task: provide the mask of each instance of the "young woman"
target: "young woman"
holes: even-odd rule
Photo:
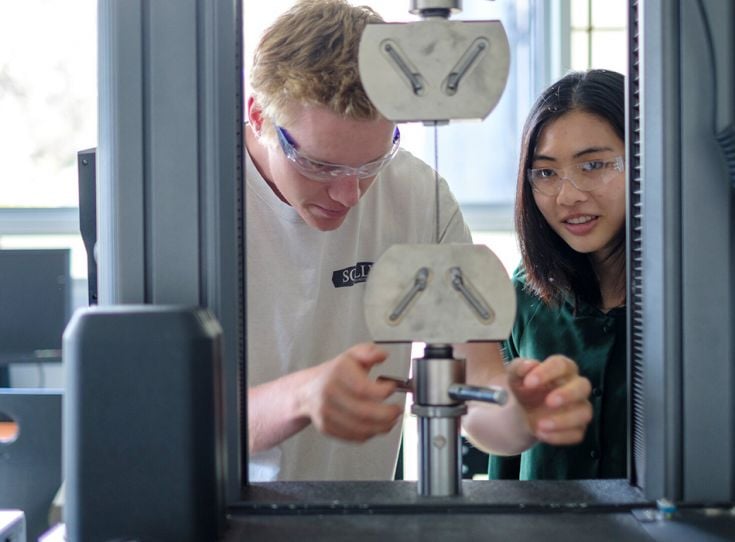
[[[624,76],[604,69],[570,73],[548,88],[535,103],[524,126],[517,187],[515,219],[522,260],[512,279],[517,292],[518,304],[516,322],[503,350],[504,358],[543,359],[553,354],[562,354],[578,363],[579,373],[590,381],[593,417],[580,444],[560,447],[542,439],[519,457],[490,456],[490,478],[553,479],[626,478],[627,434],[625,232],[626,199],[625,195]],[[534,427],[531,419],[532,432],[543,432],[545,427]]]

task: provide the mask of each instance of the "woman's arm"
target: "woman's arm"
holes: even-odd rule
[[[564,356],[558,355],[550,356],[542,362],[534,360],[517,359],[505,367],[498,343],[467,343],[455,346],[455,355],[467,358],[467,384],[479,386],[502,386],[510,391],[508,401],[505,406],[468,401],[468,412],[463,419],[463,426],[471,441],[480,448],[498,455],[511,455],[519,453],[540,441],[556,445],[576,444],[583,439],[586,428],[592,417],[592,407],[588,400],[591,389],[590,383],[586,378],[579,375],[576,363]]]

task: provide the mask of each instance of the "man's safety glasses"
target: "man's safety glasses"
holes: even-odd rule
[[[400,133],[397,127],[395,128],[392,141],[392,146],[389,152],[379,159],[354,167],[315,160],[300,153],[294,140],[283,127],[276,126],[279,142],[284,154],[298,172],[310,179],[318,181],[327,182],[343,177],[371,178],[378,174],[393,158],[397,152],[400,145]]]
[[[539,168],[527,170],[527,177],[533,189],[544,195],[555,196],[559,194],[564,180],[568,180],[577,190],[588,192],[600,188],[624,170],[624,159],[621,155],[610,159],[594,159],[572,164],[563,168]]]

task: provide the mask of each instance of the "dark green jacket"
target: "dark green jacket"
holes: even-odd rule
[[[614,309],[606,314],[595,307],[584,304],[576,308],[570,299],[557,307],[546,306],[539,298],[525,290],[525,271],[520,267],[514,273],[513,280],[518,302],[516,320],[510,337],[504,344],[504,353],[508,361],[518,357],[542,360],[553,354],[564,354],[578,363],[581,374],[589,379],[592,385],[591,401],[595,412],[582,443],[574,446],[555,446],[538,443],[520,456],[510,457],[490,456],[489,479],[557,479],[626,478],[627,457],[626,317],[625,307]]]

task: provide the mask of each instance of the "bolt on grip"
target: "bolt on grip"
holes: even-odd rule
[[[508,393],[505,389],[497,387],[485,387],[473,386],[462,384],[452,384],[448,390],[448,395],[453,399],[460,401],[466,401],[471,400],[497,404],[502,406],[508,401]]]
[[[497,404],[501,406],[507,403],[508,397],[508,393],[505,389],[497,387],[482,387],[463,384],[453,384],[448,389],[448,395],[453,399],[460,401],[466,401],[471,400]],[[377,377],[377,381],[389,381],[395,383],[397,392],[414,392],[413,379],[403,379],[381,375]]]

